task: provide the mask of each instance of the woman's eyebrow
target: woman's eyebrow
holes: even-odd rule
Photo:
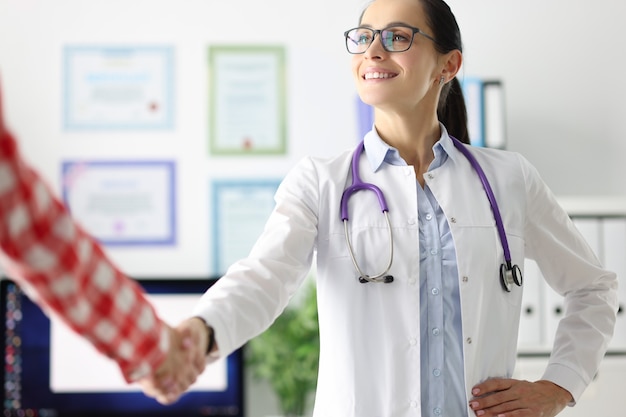
[[[384,28],[387,28],[395,26],[408,26],[413,27],[413,26],[405,22],[399,21],[393,21],[395,22],[391,22],[385,25]],[[373,30],[373,26],[369,24],[362,23],[358,26],[361,27],[372,28]]]

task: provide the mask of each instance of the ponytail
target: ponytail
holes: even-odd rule
[[[467,112],[461,84],[456,77],[444,86],[441,92],[438,105],[437,114],[439,120],[446,128],[451,136],[453,136],[463,143],[470,144],[470,140],[467,125]]]
[[[429,28],[433,31],[435,42],[435,49],[442,54],[446,54],[453,50],[464,51],[459,27],[455,17],[447,3],[443,0],[418,0],[423,8]],[[461,86],[456,77],[442,87],[438,105],[437,114],[439,121],[444,124],[449,133],[464,143],[470,143],[467,125],[467,113]]]

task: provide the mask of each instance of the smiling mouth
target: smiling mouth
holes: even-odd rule
[[[370,72],[372,73],[368,73],[364,74],[363,78],[366,80],[375,79],[385,79],[394,78],[397,74],[390,73],[376,72]]]

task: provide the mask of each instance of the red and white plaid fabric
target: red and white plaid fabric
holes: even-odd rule
[[[55,314],[75,331],[86,338],[101,352],[117,362],[126,380],[130,382],[150,374],[162,363],[168,348],[169,339],[166,327],[145,297],[139,284],[122,274],[107,257],[97,242],[72,220],[66,207],[55,197],[50,188],[37,173],[24,162],[13,137],[3,128],[2,109],[0,103],[0,261],[3,268],[47,314]]]

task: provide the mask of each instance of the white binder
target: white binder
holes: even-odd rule
[[[620,306],[618,313],[614,336],[609,346],[609,350],[626,351],[626,319],[624,311],[626,303],[626,217],[607,217],[602,220],[602,229],[601,227],[602,241],[603,261],[606,268],[617,273],[619,284],[618,295]]]
[[[520,353],[533,353],[540,349],[545,348],[545,316],[543,296],[544,279],[538,266],[534,260],[526,259],[524,265],[524,279],[523,286],[524,290],[522,298],[522,309],[519,329],[518,346]]]

